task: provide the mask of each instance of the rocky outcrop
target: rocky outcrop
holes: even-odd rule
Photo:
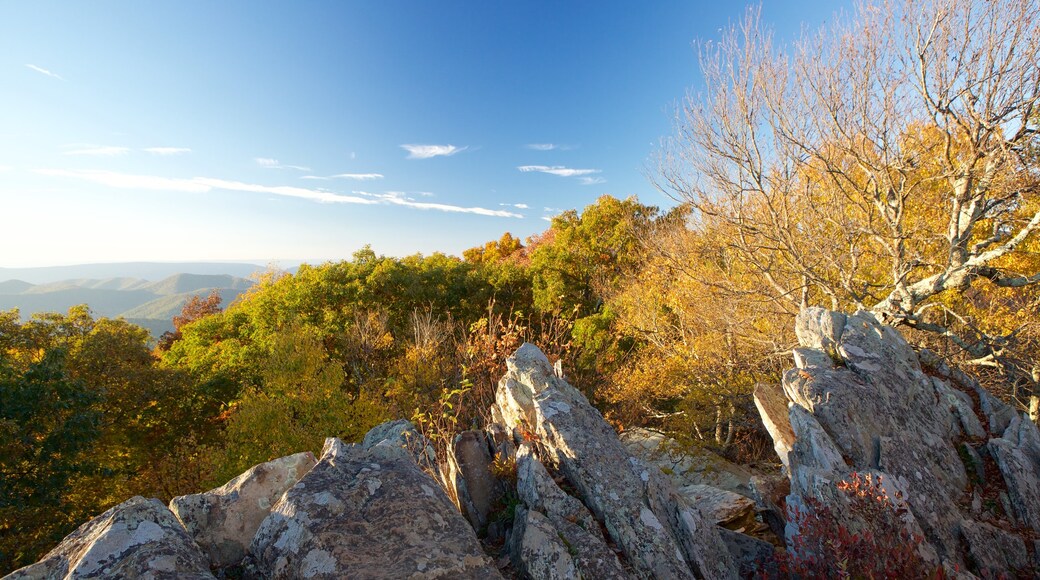
[[[787,420],[795,439],[791,442],[775,404],[762,395],[760,407],[782,460],[786,449],[791,485],[788,509],[803,509],[812,501],[848,520],[850,530],[866,524],[848,512],[838,485],[856,473],[879,477],[888,496],[905,509],[901,520],[908,531],[924,536],[918,551],[923,558],[952,567],[1013,575],[1027,559],[1009,555],[1022,554],[1023,538],[1014,532],[1020,524],[1040,533],[1040,437],[1035,424],[980,388],[966,376],[948,368],[927,351],[919,356],[895,329],[882,325],[868,312],[846,315],[819,309],[806,309],[797,318],[796,331],[801,347],[794,350],[795,368],[784,374],[782,385],[788,408]],[[1011,514],[984,507],[979,497],[1007,497]]]
[[[10,574],[7,579],[109,578],[174,579],[213,579],[207,559],[167,507],[157,500],[133,497],[81,526],[66,538],[40,561]]]
[[[524,344],[507,362],[508,373],[500,382],[496,394],[497,414],[505,424],[521,432],[522,437],[536,443],[543,462],[551,463],[625,556],[626,563],[637,575],[661,578],[728,578],[737,575],[732,558],[714,525],[684,499],[659,469],[650,467],[629,455],[613,430],[583,395],[561,378],[543,354],[534,345]]]
[[[312,453],[304,452],[257,465],[220,487],[204,493],[176,497],[170,503],[170,509],[209,558],[211,567],[220,568],[237,564],[244,558],[247,549],[260,525],[282,494],[315,465],[316,461]]]
[[[418,450],[426,448],[418,434],[401,423],[366,436],[364,445],[349,445],[330,437],[317,465],[284,494],[261,525],[251,545],[246,569],[263,578],[366,578],[387,577],[430,578],[495,578],[499,574],[484,554],[472,529],[433,478],[419,467],[412,444],[419,441]]]

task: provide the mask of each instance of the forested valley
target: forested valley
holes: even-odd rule
[[[458,257],[441,254],[385,257],[366,247],[345,261],[303,266],[293,275],[271,271],[232,304],[198,295],[173,322],[177,330],[157,340],[124,320],[93,317],[87,305],[21,322],[16,311],[0,313],[0,573],[33,562],[82,522],[135,494],[164,500],[214,487],[259,462],[301,451],[320,452],[325,436],[354,442],[385,419],[405,418],[441,447],[458,431],[482,427],[506,358],[524,342],[537,344],[618,431],[645,426],[737,462],[779,471],[779,463],[752,400],[756,384],[779,383],[796,344],[793,321],[802,307],[819,305],[845,313],[866,309],[945,361],[968,371],[1001,399],[1036,418],[1040,352],[1040,206],[1037,138],[1040,35],[1028,3],[996,2],[918,22],[908,13],[869,12],[848,30],[811,37],[788,58],[775,52],[754,13],[702,57],[709,90],[679,108],[676,135],[662,150],[652,178],[678,201],[671,210],[606,195],[584,209],[558,214],[546,231],[523,241],[507,233]]]

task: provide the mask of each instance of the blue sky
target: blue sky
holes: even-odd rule
[[[127,1],[63,2],[0,0],[0,266],[39,266],[97,262],[231,260],[297,262],[347,258],[366,243],[385,255],[461,251],[509,232],[522,238],[546,229],[547,218],[565,209],[581,208],[607,193],[665,207],[673,203],[652,187],[646,177],[657,142],[670,133],[674,105],[700,82],[693,41],[714,39],[746,10],[739,2],[444,1],[296,2]],[[820,1],[764,3],[762,16],[783,38],[795,35],[803,23],[817,28],[842,4]]]

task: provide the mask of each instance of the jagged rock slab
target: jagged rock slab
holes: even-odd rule
[[[1039,466],[1010,441],[1002,438],[989,440],[987,447],[995,460],[1007,486],[1008,493],[1013,510],[1019,521],[1040,532],[1040,480],[1038,476]]]
[[[537,513],[544,518],[565,545],[577,572],[584,578],[607,580],[629,578],[614,552],[608,547],[602,535],[598,523],[581,501],[563,491],[551,477],[544,466],[534,455],[529,443],[524,443],[519,448],[516,455],[517,469],[517,491],[519,498],[531,513]],[[529,569],[536,566],[524,562],[538,552],[518,551],[514,546],[513,559],[519,561],[518,568]]]
[[[545,356],[534,345],[524,344],[507,361],[508,372],[496,390],[496,403],[506,425],[518,426],[528,431],[567,480],[597,519],[602,521],[611,537],[624,553],[628,563],[639,574],[663,578],[692,578],[695,573],[706,578],[735,577],[736,569],[714,525],[684,501],[657,468],[649,469],[629,456],[611,427],[577,390],[557,376]]]
[[[779,566],[775,557],[776,549],[773,545],[765,541],[726,529],[721,529],[720,534],[738,567],[740,578],[779,578]]]
[[[729,491],[706,485],[692,484],[680,487],[679,491],[690,505],[696,506],[705,516],[718,525],[735,529],[752,525],[755,520],[755,502],[745,496]]]
[[[38,562],[9,574],[5,579],[116,578],[212,580],[207,558],[188,535],[168,508],[158,500],[136,496],[112,508],[78,528]]]
[[[474,528],[479,531],[488,524],[488,517],[492,507],[502,494],[501,486],[491,472],[492,459],[487,439],[482,431],[466,431],[457,435],[449,446],[447,456],[448,461],[447,482],[448,490],[462,513]]]
[[[253,574],[266,578],[493,578],[501,576],[484,554],[472,529],[434,479],[420,468],[407,441],[418,434],[401,437],[411,426],[399,425],[366,438],[364,445],[347,445],[337,439],[329,438],[318,464],[284,494],[261,525],[251,545],[247,566]]]
[[[967,475],[950,435],[961,432],[964,417],[957,414],[959,397],[951,401],[948,387],[938,392],[932,378],[923,372],[917,355],[896,330],[879,324],[871,314],[862,311],[850,316],[810,307],[797,316],[796,333],[803,348],[796,351],[795,362],[799,367],[784,374],[783,389],[792,404],[789,410],[790,423],[797,438],[790,454],[792,495],[810,494],[825,500],[825,481],[838,481],[848,472],[875,470],[905,490],[910,512],[940,556],[955,564],[961,564],[958,524],[961,516],[953,499],[961,496],[967,486]]]
[[[864,523],[847,510],[836,485],[857,472],[883,478],[885,493],[901,508],[896,511],[907,531],[926,539],[918,548],[919,555],[948,569],[966,570],[970,561],[982,570],[1015,571],[1025,560],[1008,554],[1024,554],[1024,539],[1011,531],[1020,523],[1040,531],[1040,431],[1033,422],[981,388],[977,382],[926,350],[916,354],[897,331],[881,324],[868,312],[845,315],[811,307],[797,316],[796,333],[802,346],[793,350],[796,368],[784,374],[782,388],[789,404],[788,419],[796,440],[788,447],[787,438],[772,428],[779,454],[788,453],[791,490],[787,499],[788,511],[803,509],[810,496],[840,518],[849,530]],[[972,521],[968,513],[982,515],[981,488],[997,495],[1006,513],[1018,519],[998,522],[1005,529]],[[999,476],[983,468],[986,455],[995,461]],[[788,544],[797,532],[789,522]],[[777,413],[761,411],[768,423]],[[976,488],[969,494],[968,478]]]
[[[409,420],[398,419],[381,424],[371,429],[364,437],[362,444],[366,450],[380,444],[388,445],[406,450],[423,469],[440,477],[439,468],[434,447],[417,432]]]
[[[1030,567],[1026,545],[1021,538],[986,523],[964,520],[961,524],[961,529],[968,547],[968,553],[975,566],[987,577],[1006,577],[1017,572],[1026,573]]]
[[[686,485],[707,485],[743,495],[750,495],[749,481],[753,475],[749,470],[707,450],[699,449],[682,449],[678,442],[664,434],[643,428],[626,429],[619,437],[628,452],[646,463],[657,467],[672,479],[674,484],[679,487]],[[786,417],[786,405],[784,411]]]
[[[788,401],[780,385],[759,383],[755,388],[753,395],[754,402],[765,427],[774,442],[774,449],[785,469],[789,469],[789,455],[794,444],[795,436],[789,420]]]
[[[204,493],[175,497],[169,504],[170,509],[209,558],[211,567],[219,568],[237,564],[242,560],[257,530],[281,495],[313,467],[316,461],[312,453],[304,452],[266,462],[255,466],[220,487]]]
[[[583,577],[578,571],[571,554],[571,550],[549,520],[542,514],[534,510],[518,507],[516,513],[511,539],[510,551],[518,571],[526,578],[541,580],[577,580]]]

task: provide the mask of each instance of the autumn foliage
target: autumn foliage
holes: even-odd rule
[[[807,579],[832,579],[863,578],[867,579],[946,578],[943,567],[924,560],[919,550],[924,539],[909,530],[903,517],[906,512],[899,492],[892,498],[885,492],[881,475],[852,473],[848,478],[837,483],[836,488],[845,503],[848,517],[840,517],[820,501],[810,498],[802,508],[791,508],[791,522],[796,528],[787,552],[778,557],[778,570],[786,576]],[[850,521],[857,524],[855,531],[847,526]]]

